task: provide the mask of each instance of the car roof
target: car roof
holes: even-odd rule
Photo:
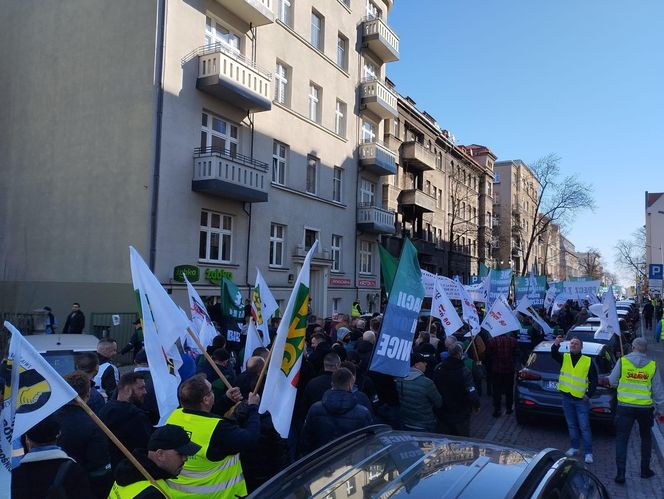
[[[600,352],[605,346],[604,344],[586,341],[583,341],[582,354],[597,356]],[[535,352],[550,352],[554,341],[541,341],[534,349]],[[569,352],[569,341],[562,341],[560,347],[560,352],[563,353]]]
[[[519,491],[534,468],[546,456],[560,453],[552,449],[542,451],[528,450],[466,438],[427,433],[396,431],[385,425],[374,425],[344,436],[324,446],[290,466],[251,494],[252,498],[281,497],[347,497],[347,485],[352,479],[357,491],[364,497],[437,497],[470,499],[483,496],[500,497],[513,497],[515,492]]]
[[[39,334],[35,335],[28,335],[23,337],[40,353],[56,351],[95,352],[97,348],[97,344],[99,340],[96,336],[87,334]]]

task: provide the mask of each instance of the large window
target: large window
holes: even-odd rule
[[[335,166],[333,172],[333,186],[332,197],[333,201],[342,202],[343,175],[343,169],[339,167]]]
[[[346,117],[347,105],[342,101],[338,100],[336,101],[335,116],[335,133],[343,137],[347,136],[346,135]]]
[[[307,252],[313,245],[315,241],[319,240],[319,231],[315,229],[311,229],[305,228],[304,235],[304,247]]]
[[[205,40],[206,45],[219,43],[226,49],[235,53],[240,53],[240,37],[233,33],[218,22],[210,17],[206,17]]]
[[[318,50],[323,51],[324,29],[324,17],[314,10],[312,10],[311,19],[311,37],[310,41],[313,46]]]
[[[313,83],[310,83],[309,90],[309,119],[320,124],[321,120],[321,105],[322,89],[318,86]]]
[[[290,72],[290,68],[281,62],[277,62],[275,72],[275,99],[278,103],[289,106],[290,102],[290,87],[289,82]]]
[[[337,65],[344,70],[348,70],[348,53],[349,41],[345,36],[338,32],[337,47]]]
[[[203,111],[202,115],[200,145],[204,149],[210,149],[215,152],[219,152],[227,155],[234,156],[237,154],[239,130],[237,126],[221,118]]]
[[[288,26],[293,26],[293,0],[278,0],[277,13],[278,19]]]
[[[199,255],[200,260],[215,262],[230,263],[232,255],[232,216],[213,212],[202,209],[200,224]]]
[[[341,271],[341,264],[342,242],[342,236],[338,235],[332,235],[331,245],[331,249],[332,265],[331,269],[333,272],[337,272]]]
[[[306,192],[312,194],[317,194],[317,176],[320,160],[316,157],[308,154],[307,158],[306,181]]]
[[[369,121],[363,119],[361,126],[361,143],[370,143],[375,141],[376,137],[376,125]]]
[[[374,256],[373,242],[367,241],[360,241],[360,267],[359,272],[362,274],[373,274],[374,262],[373,260]]]
[[[273,143],[273,159],[272,182],[277,184],[284,185],[286,180],[286,172],[289,148],[287,145],[275,140]]]
[[[283,225],[271,223],[270,241],[269,266],[279,267],[283,267],[283,261],[286,227]]]
[[[361,178],[360,183],[359,201],[364,205],[374,205],[375,196],[376,184],[364,178]]]

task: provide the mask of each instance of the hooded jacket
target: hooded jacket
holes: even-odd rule
[[[438,413],[442,420],[453,422],[459,422],[469,417],[472,408],[479,408],[480,402],[470,370],[465,366],[463,360],[453,357],[446,357],[436,368],[433,374],[433,381],[441,395],[442,399],[442,405]]]
[[[652,399],[659,412],[664,412],[664,386],[659,375],[656,371],[651,382]],[[635,366],[639,368],[643,367],[653,359],[649,358],[646,354],[638,352],[633,352],[625,356],[625,358],[632,362]],[[620,359],[614,367],[609,377],[610,386],[617,387],[622,373],[621,364]],[[628,407],[635,407],[642,408],[645,406],[629,404],[622,402],[618,402],[618,404]]]
[[[323,396],[322,401],[314,403],[307,415],[302,433],[302,453],[307,453],[343,435],[372,424],[373,419],[368,409],[359,403],[354,394],[345,390],[337,389],[329,389]]]
[[[442,403],[442,398],[433,381],[425,376],[419,369],[411,367],[408,375],[404,378],[396,379],[397,392],[399,397],[402,422],[407,428],[418,429],[429,431],[435,431],[437,423],[434,410],[441,407]]]

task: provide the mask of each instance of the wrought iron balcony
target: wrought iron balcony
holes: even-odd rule
[[[359,203],[357,211],[357,229],[363,232],[382,234],[387,234],[391,235],[395,233],[395,212],[387,210],[369,204]]]

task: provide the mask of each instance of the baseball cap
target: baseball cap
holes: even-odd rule
[[[413,352],[415,353],[411,353],[410,360],[410,365],[413,366],[418,363],[421,362],[426,362],[426,359],[422,354]]]
[[[172,449],[185,456],[194,456],[202,447],[191,441],[187,432],[182,427],[175,425],[167,424],[156,429],[151,436],[148,443],[148,450],[155,451],[159,449],[166,450]]]

